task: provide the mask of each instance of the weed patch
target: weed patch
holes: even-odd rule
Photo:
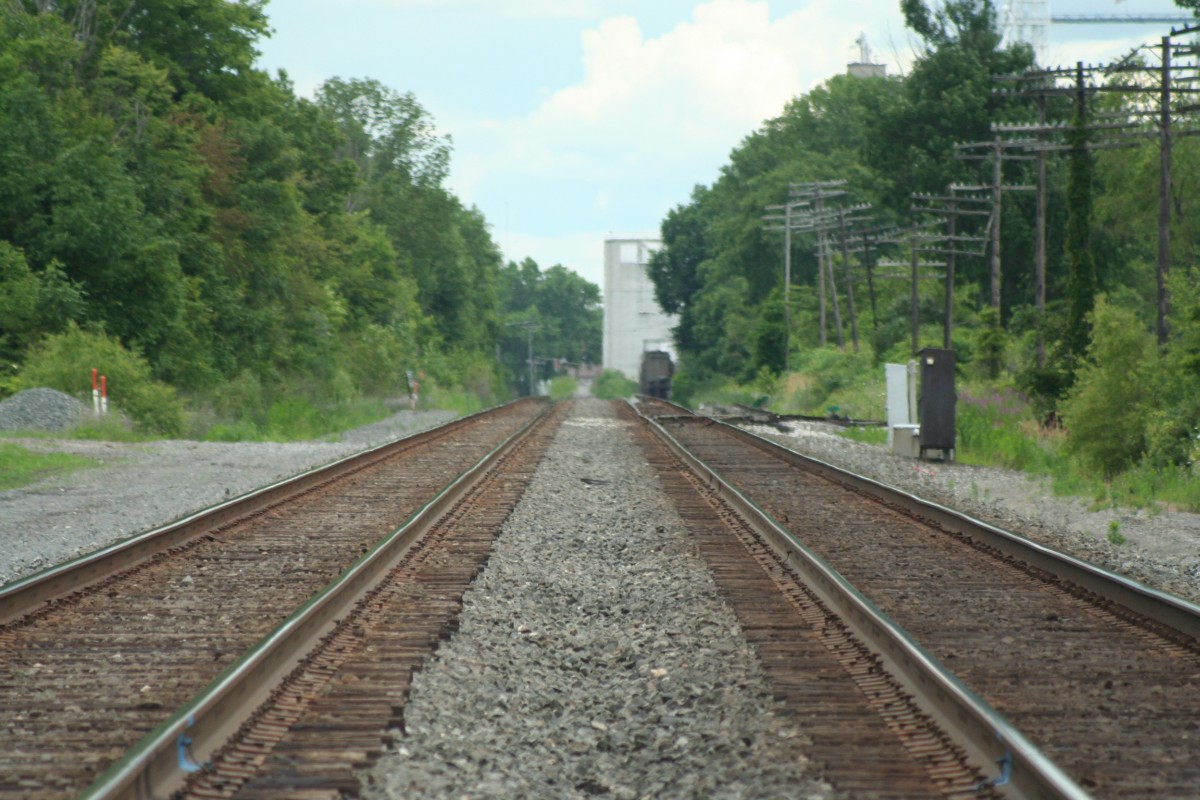
[[[80,456],[61,453],[34,453],[14,443],[0,443],[0,490],[7,490],[27,485],[41,478],[95,466],[97,462]]]

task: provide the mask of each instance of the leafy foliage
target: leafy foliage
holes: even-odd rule
[[[50,3],[19,0],[0,6],[0,263],[0,359],[21,366],[24,384],[45,373],[32,357],[86,332],[98,342],[118,342],[148,370],[139,400],[125,396],[124,408],[158,431],[178,431],[176,397],[154,396],[155,387],[176,387],[198,405],[209,404],[231,432],[266,435],[273,407],[292,421],[305,419],[308,406],[326,413],[363,395],[403,394],[405,370],[424,370],[429,388],[463,387],[489,400],[502,395],[509,379],[493,358],[506,336],[500,297],[501,256],[481,213],[462,204],[445,186],[452,146],[416,98],[369,79],[330,79],[310,101],[296,97],[285,74],[274,79],[255,67],[256,43],[268,31],[264,0],[164,0],[152,4],[89,0]],[[552,270],[545,279],[537,311],[548,341],[571,340],[556,356],[598,358],[598,300]],[[164,403],[163,419],[151,420],[150,401]],[[6,368],[3,390],[16,388]]]
[[[140,429],[161,435],[178,436],[184,431],[183,408],[173,388],[152,378],[149,364],[142,358],[126,349],[117,341],[105,335],[85,332],[72,323],[64,333],[45,338],[34,346],[22,377],[28,386],[46,386],[82,398],[90,392],[91,370],[96,369],[106,377],[111,406],[128,417]]]
[[[593,396],[605,400],[619,399],[632,397],[637,394],[638,388],[637,382],[626,378],[623,373],[618,370],[605,369],[595,378],[592,390]]]
[[[710,186],[696,186],[688,203],[668,211],[660,226],[665,247],[653,257],[649,270],[661,306],[680,315],[674,337],[681,361],[674,394],[690,402],[750,397],[759,376],[780,374],[771,404],[819,413],[835,405],[868,408],[871,381],[846,374],[911,357],[912,301],[907,280],[886,280],[877,263],[886,257],[905,263],[913,253],[905,240],[852,251],[849,265],[866,351],[862,364],[839,362],[847,353],[818,343],[839,340],[832,320],[835,297],[845,313],[848,299],[836,232],[830,235],[836,290],[826,286],[823,332],[816,235],[794,233],[787,300],[791,364],[782,365],[783,235],[764,226],[765,209],[785,203],[794,184],[841,180],[850,202],[871,202],[877,224],[911,224],[911,193],[944,194],[951,183],[986,184],[992,179],[990,160],[977,167],[954,156],[956,142],[989,143],[994,122],[1032,122],[1039,114],[1032,98],[996,95],[996,76],[1018,73],[1033,63],[1027,46],[1002,47],[995,4],[989,0],[901,0],[906,23],[922,40],[923,50],[905,78],[833,78],[788,104],[783,113],[746,137]],[[1153,141],[1132,150],[1088,151],[1087,108],[1068,97],[1050,97],[1045,117],[1067,129],[1067,151],[1047,153],[1045,314],[1035,302],[1035,203],[1032,194],[1004,193],[1001,212],[1001,313],[991,308],[989,259],[962,255],[956,259],[953,342],[962,379],[982,382],[977,398],[1023,391],[1019,413],[997,412],[990,402],[967,400],[960,415],[962,456],[1054,474],[1059,485],[1086,485],[1094,474],[1106,482],[1101,492],[1135,503],[1160,491],[1191,508],[1196,492],[1184,479],[1200,462],[1200,275],[1191,267],[1200,251],[1200,215],[1193,209],[1200,166],[1200,142],[1184,138],[1173,144],[1170,341],[1160,352],[1146,332],[1154,324],[1159,152]],[[918,285],[919,346],[941,345],[945,299],[942,285],[922,279]],[[1087,100],[1105,113],[1126,117],[1139,98],[1108,94]],[[1033,166],[1006,158],[1001,175],[1006,183],[1035,184]],[[958,235],[985,238],[993,224],[981,218],[959,218]],[[1196,0],[1176,3],[1200,13]]]
[[[602,349],[603,315],[598,287],[560,265],[542,271],[533,260],[528,258],[519,263],[511,262],[500,271],[498,299],[505,316],[505,334],[501,344],[501,359],[508,372],[510,382],[529,391],[530,355],[534,360],[534,380],[539,381],[565,374],[568,367],[595,362]]]
[[[1069,433],[1068,448],[1106,475],[1112,475],[1135,463],[1145,451],[1147,442],[1146,418],[1153,395],[1154,378],[1159,365],[1153,337],[1140,326],[1131,312],[1114,306],[1101,299],[1094,312],[1093,337],[1087,353],[1087,363],[1078,371],[1075,384],[1063,405],[1063,417]]]

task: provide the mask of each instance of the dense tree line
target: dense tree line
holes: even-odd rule
[[[416,98],[369,80],[329,80],[311,100],[297,97],[285,74],[274,78],[255,67],[256,43],[269,31],[264,0],[162,0],[150,4],[105,0],[12,0],[0,8],[0,357],[7,366],[0,387],[19,385],[12,377],[37,343],[81,331],[112,340],[147,363],[154,378],[197,398],[218,395],[232,383],[271,395],[293,385],[331,397],[400,390],[405,369],[421,369],[445,384],[468,385],[485,396],[500,397],[524,373],[506,370],[496,352],[508,344],[507,315],[526,310],[500,302],[506,268],[480,211],[464,206],[445,186],[451,147]],[[577,292],[580,308],[538,308],[547,314],[594,314],[595,299],[564,275],[546,277]]]
[[[836,76],[794,101],[739,144],[713,184],[697,186],[689,202],[670,211],[660,225],[665,247],[653,257],[650,270],[661,305],[681,319],[674,333],[683,365],[676,384],[684,393],[702,384],[784,373],[783,234],[763,220],[767,208],[787,202],[790,184],[844,179],[845,203],[871,202],[877,226],[914,224],[912,193],[945,195],[949,185],[990,185],[992,164],[965,160],[955,143],[990,142],[995,123],[1030,123],[1038,119],[1034,99],[997,91],[1007,86],[998,80],[1036,67],[1028,45],[1003,45],[992,0],[899,0],[908,25],[924,43],[907,75],[883,77]],[[1200,404],[1196,402],[1197,274],[1194,267],[1200,229],[1191,201],[1199,154],[1195,139],[1178,139],[1174,147],[1172,338],[1163,348],[1146,347],[1145,338],[1154,327],[1158,146],[1152,137],[1135,150],[1090,150],[1076,99],[1068,93],[1048,100],[1047,118],[1064,126],[1063,149],[1047,156],[1046,313],[1038,313],[1035,280],[1035,197],[1033,192],[1005,192],[1002,197],[1000,294],[991,297],[989,253],[957,257],[953,345],[966,374],[1009,381],[1027,392],[1044,416],[1074,415],[1076,431],[1091,424],[1100,435],[1111,407],[1103,391],[1123,380],[1132,432],[1096,462],[1108,472],[1146,456],[1179,465],[1199,456]],[[909,263],[912,249],[903,235],[879,252],[850,254],[850,273],[864,342],[878,362],[910,359],[911,294],[907,267],[892,275],[875,265],[881,257]],[[819,346],[816,236],[797,234],[793,240],[789,338],[793,360]],[[919,347],[941,347],[945,313],[943,282],[933,276],[918,283]],[[1010,159],[1003,167],[1004,184],[1035,185],[1034,163]],[[1137,97],[1087,95],[1107,113],[1133,107]],[[843,318],[849,301],[842,270],[843,253],[835,245],[837,293]],[[962,218],[957,234],[987,238],[990,221]],[[832,313],[827,322],[829,343],[837,342]],[[1195,0],[1180,0],[1179,6],[1200,10]]]
[[[546,380],[563,371],[586,364],[598,364],[601,359],[603,316],[599,287],[559,265],[544,271],[530,258],[518,264],[510,261],[500,273],[500,303],[505,311],[505,339],[501,348],[502,358],[510,374],[519,376],[518,385],[527,392],[530,374],[535,381]],[[529,370],[532,350],[533,370]]]

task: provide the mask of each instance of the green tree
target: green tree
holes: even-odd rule
[[[1114,306],[1100,297],[1094,311],[1092,340],[1087,352],[1087,362],[1077,371],[1075,384],[1062,405],[1062,414],[1068,433],[1068,449],[1105,475],[1112,475],[1137,462],[1146,449],[1148,413],[1154,400],[1154,377],[1159,368],[1156,345],[1153,338],[1131,311]]]
[[[506,323],[501,352],[509,380],[515,386],[526,386],[528,382],[528,357],[531,340],[536,361],[535,376],[539,380],[552,377],[556,361],[562,371],[567,365],[596,364],[601,356],[603,315],[599,287],[559,264],[542,271],[532,259],[526,258],[521,263],[509,262],[499,273],[499,292]]]
[[[751,368],[755,374],[765,369],[774,375],[780,375],[788,369],[785,360],[786,346],[784,310],[781,291],[772,294],[759,308],[759,315],[753,331],[753,352],[754,356]]]

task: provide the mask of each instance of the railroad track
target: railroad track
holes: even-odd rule
[[[181,708],[223,680],[245,654],[297,610],[325,603],[323,590],[344,571],[352,572],[377,554],[381,541],[437,503],[448,485],[502,453],[545,412],[543,403],[524,401],[458,421],[314,471],[76,561],[5,586],[0,597],[0,797],[33,800],[74,797],[119,772],[127,787],[105,789],[94,796],[153,796],[164,785],[130,772],[130,760],[163,760],[173,773],[195,769],[194,758],[205,758],[194,721],[178,719]],[[166,756],[135,752],[156,735],[169,741]],[[256,687],[233,703],[240,706],[259,699]],[[311,622],[312,630],[326,631],[328,620]],[[284,659],[275,668],[291,667],[294,657]]]
[[[560,404],[549,416],[524,403],[412,440],[214,510],[205,529],[202,516],[159,531],[171,544],[130,543],[142,559],[128,569],[96,564],[133,559],[114,552],[80,560],[83,588],[70,589],[66,567],[0,591],[0,609],[14,619],[0,628],[0,798],[131,797],[245,798],[358,796],[363,772],[404,729],[403,710],[412,673],[454,628],[462,594],[486,561],[493,540],[568,408]],[[1104,588],[1100,576],[1071,565],[1056,577],[1051,555],[1024,552],[1001,534],[797,456],[749,435],[657,401],[639,408],[658,420],[664,439],[640,429],[637,441],[679,509],[786,706],[812,738],[812,755],[838,789],[872,798],[1195,797],[1200,768],[1191,756],[1199,718],[1200,659],[1193,607],[1130,587]],[[826,560],[852,581],[868,599],[823,565]],[[904,628],[872,618],[879,608]],[[475,428],[479,438],[460,438],[461,428]]]
[[[1200,609],[943,509],[806,458],[747,433],[657,402],[644,402],[638,407],[686,450],[786,529],[783,551],[806,549],[828,564],[908,634],[938,664],[994,710],[1075,784],[1064,789],[1099,798],[1192,798],[1200,794],[1200,760],[1195,754],[1200,732]],[[1009,768],[1020,769],[1019,755],[1005,747]]]

